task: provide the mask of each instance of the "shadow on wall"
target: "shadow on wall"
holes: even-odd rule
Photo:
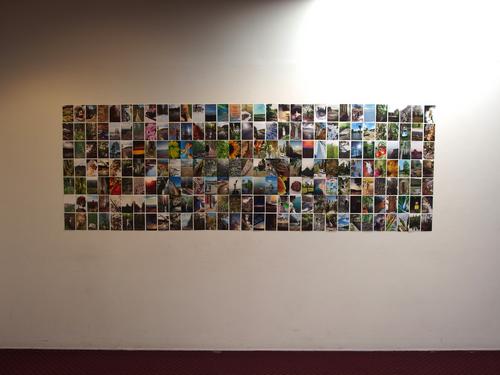
[[[248,53],[255,54],[259,52],[255,46],[248,52],[247,44],[260,45],[256,41],[261,38],[263,46],[270,37],[265,35],[265,23],[272,25],[279,21],[279,13],[288,10],[298,9],[297,5],[309,3],[305,1],[294,1],[290,2],[262,0],[246,2],[224,0],[212,1],[126,1],[101,2],[93,0],[85,2],[67,1],[50,2],[22,1],[5,3],[2,13],[7,16],[0,24],[0,41],[10,57],[1,61],[0,80],[14,79],[17,74],[29,69],[33,70],[34,64],[41,73],[45,67],[57,64],[70,71],[73,66],[89,66],[88,71],[106,69],[118,65],[126,65],[137,71],[137,66],[144,68],[144,57],[149,57],[152,65],[156,64],[168,68],[170,64],[198,64],[204,59],[226,61],[230,59],[243,60]],[[86,74],[85,70],[78,70],[77,74]],[[254,30],[256,23],[261,31]],[[263,6],[270,10],[262,11]]]

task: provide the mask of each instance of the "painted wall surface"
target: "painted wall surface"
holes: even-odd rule
[[[1,202],[0,221],[0,347],[247,349],[399,349],[500,348],[499,198],[496,190],[500,184],[498,144],[500,137],[500,54],[495,40],[500,31],[493,2],[450,3],[423,0],[410,2],[345,2],[315,1],[197,2],[117,3],[113,6],[95,2],[50,4],[11,2],[2,13],[0,77]],[[64,232],[60,110],[66,103],[203,102],[373,103],[436,104],[439,111],[436,152],[434,226],[429,233],[328,233],[176,232],[162,233]]]

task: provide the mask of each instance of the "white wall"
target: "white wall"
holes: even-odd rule
[[[114,9],[95,3],[29,4],[19,1],[8,5],[1,24],[3,52],[0,74],[1,154],[0,347],[247,349],[400,349],[500,348],[500,315],[499,176],[500,56],[497,38],[500,31],[494,9],[487,0],[459,4],[431,1],[392,2],[293,1],[221,2],[210,5],[183,1],[173,4],[117,3]],[[437,133],[434,232],[428,233],[147,233],[64,232],[60,116],[62,104],[132,103],[136,102],[324,102],[436,104],[440,113]]]

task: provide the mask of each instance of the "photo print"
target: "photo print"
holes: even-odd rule
[[[201,103],[149,104],[85,104],[65,105],[62,109],[62,151],[64,226],[65,230],[142,231],[198,230],[251,231],[372,231],[415,232],[432,230],[434,210],[434,163],[436,132],[436,108],[432,105],[346,104],[271,104]]]

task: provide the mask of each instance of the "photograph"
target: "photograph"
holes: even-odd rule
[[[213,122],[217,121],[217,108],[216,104],[205,104],[205,122]],[[170,119],[170,121],[175,121],[171,119]]]
[[[314,138],[317,140],[325,140],[327,135],[327,123],[325,122],[315,122]]]
[[[322,122],[327,120],[327,106],[325,105],[319,105],[317,104],[313,107],[315,108],[314,117],[314,121],[319,122],[317,121]]]
[[[255,122],[253,123],[254,131],[254,138],[257,140],[264,140],[266,135],[266,122]]]
[[[312,104],[303,104],[302,107],[302,121],[307,122],[313,122],[314,120],[314,105]]]
[[[253,121],[253,104],[241,104],[241,121],[245,122],[249,121]]]
[[[339,132],[338,123],[336,122],[328,122],[327,125],[327,139],[330,140],[337,140],[339,136]]]
[[[364,140],[374,140],[376,135],[376,131],[375,124],[374,122],[364,122],[363,125],[363,136],[362,136]]]
[[[435,124],[435,118],[434,120],[435,114],[435,106],[431,105],[426,105],[424,108],[424,119],[425,123],[434,124]]]
[[[160,124],[165,123],[169,121],[169,111],[168,104],[157,104],[156,107],[156,122]],[[204,120],[205,119],[201,120],[204,121]]]
[[[68,122],[70,123],[74,121],[74,109],[73,105],[64,105],[62,111],[62,121],[64,122]]]
[[[327,108],[327,121],[339,121],[339,105],[335,104],[331,105],[328,105]]]
[[[432,231],[432,227],[433,215],[431,214],[422,214],[421,217],[421,225],[420,230],[423,231]]]
[[[384,104],[380,104],[376,105],[376,121],[379,122],[387,122],[388,116],[388,106]]]
[[[424,140],[427,141],[434,141],[435,139],[435,124],[431,123],[426,123],[424,126]]]
[[[290,138],[290,126],[289,122],[279,122],[278,125],[278,139],[281,140],[289,140]]]
[[[339,157],[339,142],[337,141],[327,141],[326,144],[327,158],[330,159],[338,159]]]
[[[229,109],[227,104],[217,104],[217,122],[228,122],[229,120],[229,112],[228,114]]]
[[[391,122],[396,122],[396,123],[400,121],[399,117],[399,111],[400,111],[397,105],[388,105],[387,107],[387,111],[388,121]]]
[[[181,126],[181,139],[184,140],[191,140],[193,137],[193,128],[192,123],[182,123]]]
[[[203,104],[193,104],[192,107],[192,121],[196,123],[201,123],[205,122],[205,105]],[[160,121],[159,119],[156,121]]]
[[[251,122],[243,122],[241,125],[241,139],[244,140],[253,140],[254,134],[254,130],[253,123]]]
[[[434,142],[423,142],[423,158],[426,159],[434,159]],[[420,158],[417,156],[421,156],[419,157],[422,158],[422,142],[416,142],[415,145],[416,154],[414,155],[418,157],[414,157],[415,159]]]
[[[351,153],[350,157],[353,159],[373,157],[372,155],[366,155],[365,151],[364,150],[364,145],[366,145],[366,142],[356,141],[352,141],[351,144]],[[373,150],[373,147],[370,149]]]
[[[400,122],[404,123],[408,123],[412,121],[411,118],[411,106],[409,105],[404,105],[406,106],[402,106],[400,112]]]
[[[355,122],[356,121],[364,121],[363,105],[359,104],[353,104],[352,107],[352,116],[351,121]]]
[[[315,136],[314,130],[315,132],[315,127],[313,122],[303,122],[302,125],[302,135],[304,140],[314,140],[314,134]]]
[[[350,152],[351,148],[351,146],[350,141],[340,141],[339,144],[339,158],[345,159],[349,159],[351,154]],[[361,151],[359,147],[356,152],[360,155],[361,155]],[[358,143],[359,146],[362,144]]]
[[[192,116],[192,105],[190,104],[182,104],[181,106],[180,121],[183,122],[191,122],[193,121]]]
[[[225,140],[229,139],[229,123],[227,122],[217,122],[217,139],[220,140]]]
[[[279,104],[278,109],[278,121],[283,122],[287,122],[291,121],[291,109],[289,104]]]
[[[302,120],[302,105],[300,104],[291,104],[290,109],[291,116],[290,117],[290,121],[297,122],[303,121]]]
[[[390,122],[392,123],[389,123],[387,129],[387,139],[390,141],[398,141],[399,139],[399,124],[394,122]]]
[[[231,122],[229,125],[229,139],[234,140],[240,140],[241,138],[241,123],[239,122]]]
[[[168,139],[173,140],[180,140],[181,136],[181,124],[179,123],[169,123],[168,135]]]
[[[361,140],[363,136],[363,123],[361,122],[352,122],[351,125],[351,135],[350,139],[355,140]]]
[[[144,105],[140,104],[134,104],[132,107],[132,119],[131,121],[136,122],[144,122],[145,116],[144,118],[145,112],[145,110]],[[125,109],[125,108],[129,109],[127,107],[122,106],[122,114]],[[122,121],[124,120],[124,116],[122,115]],[[128,120],[129,122],[131,120],[129,118]]]
[[[349,104],[340,104],[339,107],[339,121],[351,121],[351,105]]]
[[[169,107],[169,121],[172,122],[180,122],[181,120],[181,109],[180,105],[176,104],[170,104]]]
[[[273,121],[274,122],[266,122],[266,126],[265,137],[266,140],[277,140],[278,130],[278,123]]]

